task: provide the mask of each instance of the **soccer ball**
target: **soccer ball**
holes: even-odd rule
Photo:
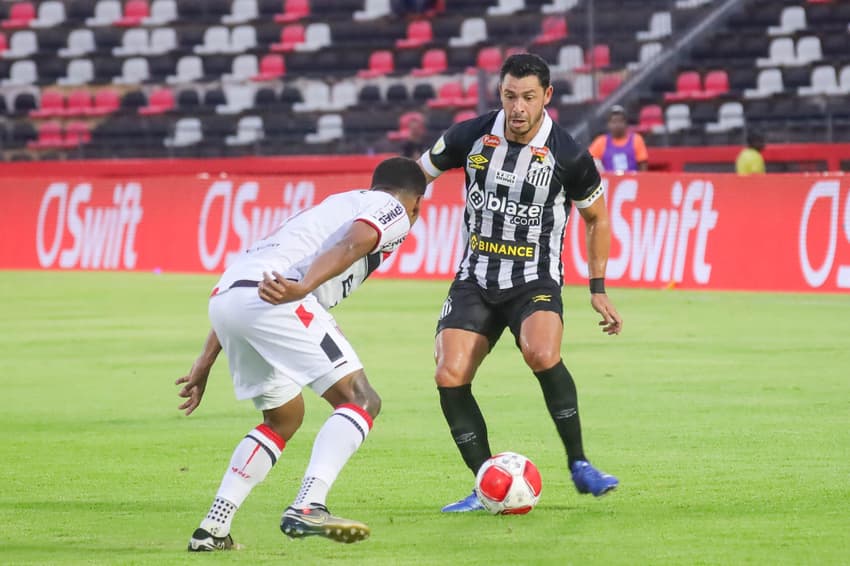
[[[511,452],[503,452],[492,457],[485,462],[478,471],[476,479],[476,492],[481,503],[491,514],[526,514],[534,507],[539,499],[542,487],[541,476],[536,466],[527,457]]]

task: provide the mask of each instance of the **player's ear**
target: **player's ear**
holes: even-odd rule
[[[551,100],[553,93],[553,87],[551,84],[545,89],[544,94],[544,106],[549,104]]]

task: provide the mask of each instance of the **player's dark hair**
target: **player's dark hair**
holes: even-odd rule
[[[427,180],[418,163],[412,159],[404,157],[391,157],[378,164],[373,173],[371,185],[373,189],[395,192],[409,192],[415,195],[424,195],[427,185]]]
[[[525,53],[510,55],[504,62],[501,68],[500,75],[500,82],[504,80],[505,76],[509,74],[514,77],[518,78],[522,78],[533,75],[537,77],[544,90],[548,88],[550,84],[550,70],[548,65],[544,59],[535,54]]]

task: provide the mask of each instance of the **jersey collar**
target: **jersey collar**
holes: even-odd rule
[[[527,145],[538,147],[543,147],[551,132],[553,122],[549,115],[548,111],[544,109],[543,122],[538,132],[532,140]],[[497,115],[490,132],[492,134],[506,139],[505,132],[505,115],[504,110],[500,110]]]

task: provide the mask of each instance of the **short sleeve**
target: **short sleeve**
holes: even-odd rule
[[[378,234],[378,241],[376,245],[369,253],[373,253],[378,251],[388,253],[394,251],[405,239],[410,229],[410,222],[404,206],[394,198],[388,196],[386,200],[369,207],[356,217],[353,221],[361,221],[373,227]]]
[[[605,150],[606,141],[606,137],[602,135],[596,137],[588,149],[589,152],[593,158],[601,160],[604,154]]]
[[[588,151],[582,151],[565,167],[563,184],[567,195],[575,204],[577,208],[588,208],[604,191],[599,173],[591,156]]]
[[[432,177],[438,177],[442,172],[463,166],[470,148],[469,140],[460,124],[456,124],[447,130],[421,157],[419,161],[424,171]]]
[[[640,134],[634,133],[634,142],[635,158],[638,163],[648,161],[648,153],[644,138]]]

